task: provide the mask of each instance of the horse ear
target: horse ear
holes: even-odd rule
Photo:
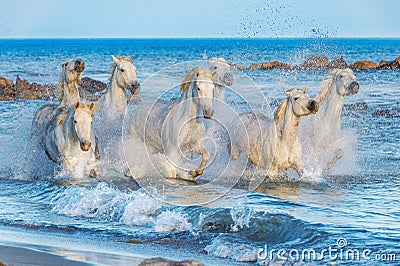
[[[111,55],[114,62],[118,65],[119,65],[120,61],[121,60],[115,57],[116,56]]]
[[[90,103],[89,107],[90,111],[97,111],[98,109],[96,105],[92,102],[93,103]]]
[[[77,101],[74,107],[74,109],[75,109],[79,108],[80,104],[80,103],[81,102]]]
[[[68,62],[61,62],[60,65],[61,67],[65,67]]]
[[[286,94],[284,95],[290,96],[290,95],[292,91],[290,90],[288,90],[284,92]]]
[[[306,86],[305,86],[302,91],[303,91],[304,94],[306,94],[307,88]]]

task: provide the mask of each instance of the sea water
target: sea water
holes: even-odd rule
[[[360,87],[358,94],[346,97],[341,126],[345,144],[351,154],[339,161],[332,172],[309,180],[287,179],[265,182],[255,191],[249,191],[240,186],[228,191],[222,184],[206,192],[218,199],[195,205],[185,204],[185,197],[194,197],[184,193],[172,195],[179,200],[162,200],[147,190],[140,189],[131,178],[118,182],[119,174],[103,182],[93,182],[89,184],[68,184],[57,182],[61,174],[56,165],[48,160],[40,148],[30,136],[31,123],[35,112],[47,101],[16,101],[0,102],[0,225],[4,233],[3,240],[17,231],[31,239],[33,235],[61,235],[60,245],[72,249],[77,246],[76,239],[95,242],[99,250],[104,250],[106,245],[127,255],[131,254],[154,255],[154,250],[161,252],[160,256],[179,259],[184,256],[204,260],[205,253],[209,264],[252,262],[262,263],[266,260],[279,262],[300,260],[323,264],[330,262],[354,264],[358,262],[376,264],[400,258],[400,193],[400,103],[397,99],[400,88],[400,71],[384,70],[355,71]],[[326,55],[330,60],[342,56],[349,63],[359,60],[391,60],[400,55],[400,39],[43,39],[21,40],[0,40],[0,75],[13,80],[17,75],[32,82],[57,84],[60,72],[59,63],[72,58],[83,58],[86,67],[82,75],[106,82],[110,75],[108,71],[112,64],[111,55],[130,55],[137,68],[138,79],[142,84],[153,74],[174,64],[223,56],[228,62],[245,65],[276,60],[294,65],[300,65],[307,56]],[[327,71],[244,70],[245,74],[257,84],[274,111],[284,97],[283,90],[308,86],[310,96],[315,96]],[[141,90],[142,98],[153,96],[150,91]],[[388,110],[389,116],[376,115],[379,110]],[[317,253],[316,257],[307,257],[311,249]],[[207,183],[207,169],[200,179]],[[142,244],[125,244],[132,239]],[[350,254],[359,251],[359,259]],[[285,253],[278,257],[278,249]]]

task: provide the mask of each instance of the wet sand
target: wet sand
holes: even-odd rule
[[[25,248],[17,247],[10,246],[0,245],[0,264],[11,265],[15,266],[24,265],[44,265],[42,266],[51,265],[56,265],[60,266],[65,265],[77,266],[86,265],[90,265],[92,264],[82,261],[77,261],[68,259],[62,256],[55,255],[50,253]]]

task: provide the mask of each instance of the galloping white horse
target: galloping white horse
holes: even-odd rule
[[[185,155],[192,153],[202,154],[202,160],[200,166],[196,169],[189,172],[189,178],[181,177],[184,179],[192,180],[203,173],[205,167],[210,158],[210,154],[201,141],[205,136],[205,126],[202,118],[210,119],[214,114],[213,103],[214,77],[215,73],[207,69],[193,68],[186,76],[181,86],[181,98],[172,103],[164,101],[150,102],[143,102],[139,104],[130,117],[130,122],[129,133],[131,137],[142,139],[148,145],[157,151],[162,152],[169,157],[173,158],[181,152]],[[176,168],[171,165],[166,178],[176,178],[177,174]]]
[[[130,91],[131,95],[138,95],[140,90],[140,85],[137,79],[136,72],[136,68],[132,63],[132,59],[126,55],[119,58],[112,56],[114,64],[109,71],[111,74],[107,88],[101,98],[95,103],[96,107],[99,111],[94,118],[94,128],[96,136],[98,139],[99,147],[98,152],[106,169],[113,169],[126,172],[124,161],[123,149],[121,144],[123,116],[125,113],[127,105],[128,97],[127,91]]]
[[[76,170],[82,170],[82,174],[88,174],[93,177],[100,177],[97,168],[95,152],[95,137],[92,130],[92,121],[94,104],[92,103],[89,105],[83,104],[78,101],[55,116],[52,119],[46,126],[44,137],[45,149],[46,153],[50,159],[64,166],[64,169],[69,172],[76,173]]]
[[[286,91],[287,98],[283,102],[278,108],[274,117],[274,123],[261,114],[257,114],[252,112],[241,114],[240,117],[233,122],[231,128],[232,132],[231,137],[231,157],[236,160],[241,153],[245,153],[252,163],[263,168],[267,168],[267,175],[271,178],[275,178],[287,169],[292,168],[301,176],[303,175],[304,167],[302,160],[302,150],[297,137],[297,130],[300,116],[305,116],[318,111],[318,104],[316,100],[310,98],[306,93],[306,87],[303,90],[293,89]]]
[[[41,107],[36,113],[32,123],[32,133],[36,134],[36,135],[41,137],[43,135],[45,126],[52,118],[56,114],[63,111],[63,108],[68,107],[72,104],[80,100],[78,85],[80,82],[82,77],[82,73],[85,67],[83,60],[79,59],[75,60],[71,59],[66,62],[60,64],[63,70],[58,84],[57,90],[58,98],[60,101],[60,105],[48,104]],[[58,111],[56,107],[60,107]]]
[[[225,93],[223,87],[224,86],[232,86],[233,84],[233,76],[231,72],[231,67],[226,61],[224,58],[220,57],[221,58],[210,58],[208,61],[211,67],[211,70],[217,72],[214,76],[215,89],[214,90],[214,98],[218,99],[222,101],[225,101]]]
[[[305,152],[313,158],[307,158],[314,161],[312,167],[321,166],[327,170],[331,169],[334,165],[344,154],[341,148],[334,144],[341,138],[340,128],[341,114],[344,102],[344,97],[349,95],[356,94],[359,89],[359,85],[353,72],[351,69],[337,69],[330,72],[326,79],[321,83],[322,89],[315,99],[316,99],[320,106],[320,110],[315,116],[302,118],[303,122],[299,130],[299,136]]]
[[[110,81],[103,96],[98,100],[96,104],[99,109],[100,116],[108,121],[112,120],[121,115],[125,113],[126,108],[127,104],[127,95],[126,90],[130,90],[132,95],[138,95],[140,90],[140,85],[137,79],[136,72],[136,67],[132,63],[131,57],[127,56],[123,56],[119,58],[112,56],[115,65],[109,70],[112,74]]]

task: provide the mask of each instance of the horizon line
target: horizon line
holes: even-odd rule
[[[311,36],[307,37],[291,36],[278,36],[274,37],[268,36],[254,37],[232,36],[170,36],[0,36],[0,39],[4,40],[9,39],[345,39],[343,38],[350,39],[400,39],[400,36],[331,36],[317,36],[315,37]]]

